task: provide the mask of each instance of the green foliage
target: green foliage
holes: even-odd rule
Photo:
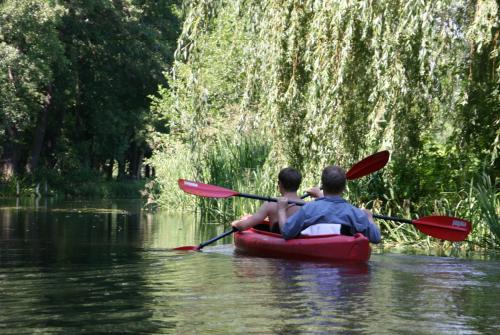
[[[0,104],[2,112],[0,116],[0,141],[10,141],[23,142],[23,132],[28,131],[36,124],[38,113],[42,107],[48,103],[47,89],[53,80],[58,67],[65,67],[64,48],[58,37],[57,27],[63,9],[48,2],[22,0],[20,1],[6,1],[0,4]],[[12,138],[13,133],[20,136],[17,138]]]
[[[266,140],[258,137],[247,136],[235,140],[221,137],[211,144],[203,155],[203,165],[199,166],[200,174],[197,178],[209,184],[218,185],[244,193],[271,194],[276,188],[276,175],[271,180],[265,166],[270,150],[270,145]],[[199,198],[199,207],[203,216],[209,216],[232,218],[243,213],[253,212],[260,204],[254,201],[243,200],[233,197],[229,199],[216,200]]]
[[[475,210],[479,196],[465,185],[484,171],[491,176],[498,175],[500,67],[498,3],[492,0],[479,2],[459,1],[312,1],[189,1],[173,68],[167,76],[169,85],[154,100],[153,109],[167,125],[170,140],[182,143],[193,157],[194,176],[233,186],[230,175],[239,171],[232,164],[231,145],[225,145],[224,153],[214,159],[208,152],[219,152],[221,138],[237,144],[247,133],[267,139],[272,145],[263,170],[256,179],[244,178],[237,190],[248,188],[259,189],[258,180],[266,186],[280,167],[292,165],[305,173],[304,183],[317,184],[322,166],[334,163],[347,168],[362,157],[382,149],[389,149],[393,155],[383,174],[350,185],[351,200],[393,215],[411,217],[439,212],[470,218],[478,227],[485,219]],[[412,241],[423,236],[412,228],[383,223],[391,239]],[[169,159],[176,160],[177,155],[173,153]],[[216,204],[221,212],[227,209]]]
[[[483,175],[482,178],[477,181],[473,189],[475,193],[480,211],[479,215],[484,225],[485,222],[488,230],[482,229],[482,233],[479,233],[481,239],[488,241],[491,239],[490,243],[498,246],[500,239],[500,215],[499,180],[496,180],[495,184],[492,184],[491,180],[488,175]],[[492,236],[485,235],[485,231],[489,231]]]
[[[137,177],[144,156],[149,156],[151,151],[150,136],[154,123],[148,111],[150,101],[148,96],[157,90],[158,85],[165,82],[162,73],[172,61],[180,24],[178,0],[115,1],[95,0],[56,1],[8,0],[0,2],[0,146],[0,169],[3,177],[10,178],[14,175],[31,175],[37,179],[41,171],[55,170],[59,176],[84,175],[90,169],[94,175],[111,177],[114,165],[117,164],[119,178]]]

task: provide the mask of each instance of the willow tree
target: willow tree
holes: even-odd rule
[[[497,1],[349,1],[345,0],[327,1],[302,0],[220,1],[192,1],[187,4],[186,17],[177,52],[177,58],[169,78],[170,88],[163,90],[155,105],[169,123],[170,129],[182,142],[210,144],[206,139],[220,135],[238,137],[242,131],[258,132],[273,142],[270,164],[291,164],[306,172],[309,177],[318,174],[321,166],[333,163],[347,166],[365,155],[381,149],[389,149],[393,154],[386,180],[402,198],[416,198],[434,191],[449,190],[485,168],[492,173],[498,164],[500,99],[499,13]],[[194,152],[204,145],[190,146]]]

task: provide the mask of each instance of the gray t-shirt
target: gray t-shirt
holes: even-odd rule
[[[365,236],[373,243],[379,243],[381,240],[381,235],[377,226],[370,222],[365,212],[358,208],[350,204],[340,196],[327,196],[315,200],[306,204],[298,211],[287,219],[287,221],[282,232],[283,237],[287,240],[297,237],[301,231],[312,225],[322,223],[330,223],[346,225],[350,227],[356,232],[362,233]]]

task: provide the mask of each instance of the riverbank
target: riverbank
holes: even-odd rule
[[[120,198],[133,199],[137,199],[143,197],[141,192],[144,188],[147,180],[107,180],[95,177],[84,180],[59,179],[45,180],[31,180],[28,178],[14,178],[8,181],[4,181],[0,182],[0,198],[11,197],[50,197],[100,199]]]

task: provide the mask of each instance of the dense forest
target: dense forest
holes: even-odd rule
[[[4,179],[30,177],[36,180],[49,179],[49,183],[71,179],[111,178],[114,170],[116,178],[137,178],[144,158],[151,155],[151,147],[147,142],[155,122],[149,115],[150,94],[155,94],[159,84],[165,83],[163,73],[172,62],[177,39],[180,30],[179,1],[159,0],[125,0],[115,1],[95,0],[47,1],[21,0],[0,1],[0,167]]]
[[[218,201],[189,197],[176,188],[176,178],[190,178],[255,194],[276,195],[276,171],[285,166],[294,166],[304,173],[303,189],[317,184],[322,167],[333,163],[347,168],[367,155],[386,149],[391,152],[391,161],[382,171],[348,184],[348,199],[383,214],[413,217],[435,213],[466,217],[474,223],[471,245],[496,246],[500,237],[498,187],[500,172],[500,31],[499,6],[496,0],[476,1],[395,1],[233,0],[184,1],[122,0],[56,1],[0,0],[0,162],[4,183],[20,179],[63,184],[94,179],[130,179],[153,176],[144,187],[150,201],[163,208],[196,207],[204,213],[234,217],[255,209],[259,202],[230,199]],[[389,238],[401,241],[420,238],[414,230],[385,223],[381,224]]]

